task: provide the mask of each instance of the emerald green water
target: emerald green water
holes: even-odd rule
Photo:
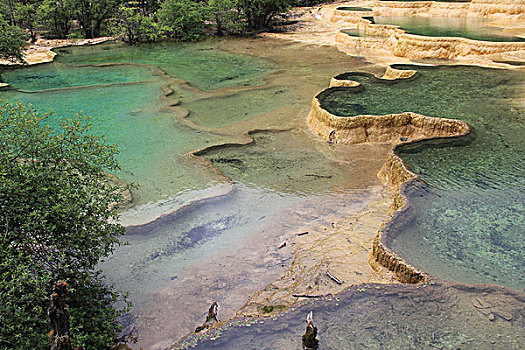
[[[154,80],[154,76],[150,70],[144,67],[132,66],[113,66],[95,67],[91,66],[77,67],[66,64],[55,63],[50,65],[40,65],[26,69],[18,69],[8,70],[2,73],[3,80],[7,81],[18,89],[27,92],[33,92],[50,89],[57,89],[95,85],[116,84],[143,82],[150,82]]]
[[[252,86],[261,84],[263,80],[263,75],[273,68],[269,62],[248,57],[231,54],[216,49],[217,41],[205,41],[203,42],[186,44],[176,43],[166,43],[144,44],[131,46],[122,44],[87,46],[73,49],[69,48],[57,50],[59,54],[56,62],[75,66],[90,64],[121,63],[137,63],[157,66],[169,75],[185,81],[197,88],[204,91],[235,86]]]
[[[0,92],[0,98],[32,104],[40,112],[54,111],[51,124],[58,118],[75,115],[79,111],[93,118],[94,133],[106,135],[111,143],[118,144],[120,151],[119,160],[123,170],[117,175],[124,180],[140,185],[134,192],[135,204],[157,203],[161,200],[174,206],[184,203],[189,198],[180,195],[192,191],[197,198],[200,192],[221,180],[200,165],[182,156],[189,151],[228,139],[226,137],[190,128],[176,122],[176,118],[185,112],[166,109],[173,102],[162,99],[165,86],[170,86],[174,91],[172,98],[185,101],[192,109],[192,101],[205,99],[215,107],[197,115],[211,120],[210,126],[219,125],[217,121],[227,119],[221,124],[231,124],[255,116],[250,112],[228,120],[231,102],[185,87],[185,80],[191,85],[205,90],[241,86],[252,86],[263,83],[263,76],[271,71],[272,63],[243,56],[236,56],[216,49],[217,42],[205,42],[191,45],[170,43],[155,45],[126,46],[119,44],[107,44],[96,46],[61,49],[54,63],[2,71],[2,80],[9,82],[14,89]],[[250,91],[236,93],[237,101],[249,101],[256,94]],[[256,112],[270,111],[272,106],[267,103]]]
[[[506,33],[501,29],[493,27],[487,26],[488,21],[483,19],[462,17],[464,18],[415,17],[413,16],[374,16],[374,22],[377,24],[386,24],[397,25],[409,33],[419,35],[437,37],[461,37],[476,40],[502,42],[525,41],[525,39],[514,36]]]
[[[430,116],[453,118],[467,121],[474,129],[473,134],[461,145],[423,145],[401,148],[399,153],[413,171],[421,176],[426,185],[416,184],[408,189],[411,209],[395,226],[389,246],[412,264],[437,276],[453,280],[479,283],[483,282],[496,283],[522,290],[525,286],[525,204],[525,141],[525,114],[522,86],[525,76],[523,71],[498,70],[464,66],[431,68],[420,66],[400,66],[396,68],[417,69],[421,74],[412,81],[394,83],[381,81],[368,76],[347,74],[345,78],[360,81],[364,86],[364,90],[345,88],[331,88],[319,95],[323,107],[335,114],[350,117],[357,114],[371,114],[378,115],[411,111]]]

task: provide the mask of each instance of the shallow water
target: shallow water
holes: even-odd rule
[[[183,105],[191,111],[187,119],[201,126],[212,127],[216,128],[229,126],[237,122],[243,121],[262,114],[269,112],[277,106],[283,105],[290,101],[291,95],[293,88],[289,87],[275,87],[239,92],[223,96],[220,101],[216,98],[196,99]]]
[[[374,16],[374,22],[377,24],[385,24],[398,25],[408,33],[419,35],[435,37],[461,37],[476,40],[502,42],[525,41],[525,39],[507,33],[503,30],[499,28],[488,26],[489,20],[474,18],[453,18],[398,16]]]
[[[61,49],[57,50],[59,55],[55,62],[71,65],[101,64],[112,63],[129,63],[155,65],[171,76],[182,80],[199,89],[204,91],[235,86],[252,86],[261,84],[263,80],[263,75],[272,69],[272,65],[266,61],[254,59],[249,57],[231,54],[217,49],[217,41],[210,40],[191,44],[171,43],[140,44],[131,46],[123,44],[100,45]]]
[[[365,89],[362,93],[343,88],[330,89],[320,95],[322,105],[337,115],[373,114],[378,115],[410,111],[432,116],[466,120],[475,130],[464,144],[452,146],[442,145],[401,148],[400,154],[414,172],[420,175],[427,185],[422,188],[411,188],[409,198],[413,204],[410,211],[396,226],[394,238],[389,245],[410,263],[434,275],[447,279],[479,283],[487,282],[500,284],[522,290],[525,286],[524,234],[525,220],[525,195],[524,158],[525,110],[523,104],[522,86],[525,76],[523,72],[459,66],[433,68],[414,66],[396,66],[419,70],[420,74],[415,80],[395,83],[383,82],[363,76],[346,77],[363,82]]]
[[[134,183],[139,186],[134,192],[135,205],[141,205],[164,200],[166,204],[173,198],[193,190],[197,197],[202,190],[221,179],[183,156],[186,152],[228,139],[223,136],[191,128],[176,122],[176,118],[183,116],[184,110],[169,110],[168,106],[178,100],[213,99],[210,95],[188,89],[181,79],[187,79],[189,84],[205,89],[254,85],[263,82],[263,74],[269,74],[272,64],[266,61],[226,53],[217,49],[217,43],[205,42],[193,45],[168,43],[157,45],[141,45],[134,47],[114,44],[62,49],[54,63],[3,71],[2,78],[17,89],[0,93],[0,97],[32,104],[39,112],[55,111],[50,124],[58,117],[71,116],[80,111],[93,118],[94,133],[106,135],[111,143],[118,144],[120,151],[119,160],[123,169],[117,175],[125,181]],[[214,99],[215,109],[203,114],[207,119],[209,114],[224,118],[230,103],[222,99]],[[170,99],[161,99],[166,93],[166,85],[175,90]],[[253,94],[239,92],[238,99],[251,100]],[[175,75],[164,75],[158,68]],[[246,119],[254,115],[242,115]]]
[[[357,181],[359,175],[354,173],[356,169],[350,166],[344,166],[336,160],[330,158],[331,152],[329,148],[324,149],[322,144],[316,145],[307,133],[296,130],[292,132],[259,132],[254,134],[254,142],[248,145],[208,151],[202,155],[209,160],[221,170],[236,181],[249,186],[255,185],[275,191],[303,196],[324,193],[329,193],[347,190],[357,186],[363,182],[374,183],[375,179],[361,179]]]
[[[524,341],[525,319],[523,315],[523,296],[496,288],[476,288],[453,284],[419,285],[365,285],[355,287],[327,300],[308,302],[287,312],[279,317],[235,320],[206,334],[189,336],[171,349],[297,349],[302,349],[301,338],[305,330],[307,313],[313,312],[314,323],[318,329],[319,349],[475,349],[521,349]]]

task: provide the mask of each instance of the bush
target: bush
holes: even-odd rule
[[[0,13],[0,58],[5,59],[11,59],[17,61],[22,61],[22,51],[26,44],[26,36],[20,28],[16,26],[11,25],[5,20]]]
[[[204,2],[196,2],[189,0],[166,0],[157,13],[161,24],[167,31],[168,36],[174,39],[178,40],[189,41],[201,39],[205,34],[206,23],[209,14],[207,4]]]
[[[118,169],[116,146],[106,144],[106,140],[92,134],[89,119],[81,116],[59,121],[58,132],[49,127],[48,115],[40,116],[32,109],[21,104],[10,104],[0,100],[0,243],[0,349],[30,349],[49,348],[45,336],[51,329],[46,313],[53,282],[64,280],[70,284],[69,302],[71,315],[71,336],[74,343],[89,349],[105,349],[119,330],[116,320],[120,313],[111,306],[119,297],[110,287],[105,286],[101,274],[94,270],[100,258],[109,255],[118,243],[118,237],[125,232],[123,227],[116,223],[117,213],[114,204],[121,199],[120,189],[110,180],[106,172]]]

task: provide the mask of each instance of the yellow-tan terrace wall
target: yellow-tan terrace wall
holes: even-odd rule
[[[343,144],[352,144],[368,142],[389,142],[396,145],[407,140],[413,141],[427,138],[462,135],[468,127],[466,123],[458,120],[430,117],[411,112],[378,116],[372,115],[361,115],[350,117],[343,117],[337,116],[322,108],[318,98],[314,97],[311,110],[308,119],[308,124],[311,129],[324,139]]]
[[[429,37],[410,34],[402,34],[394,47],[393,52],[395,56],[413,59],[428,57],[453,59],[458,57],[477,56],[525,50],[525,42],[494,42],[473,40],[465,38],[441,37]]]
[[[330,21],[335,23],[340,21],[348,23],[358,23],[360,18],[364,16],[418,16],[429,17],[427,16],[457,18],[462,17],[485,18],[490,19],[525,20],[525,0],[473,0],[469,2],[458,3],[448,2],[422,1],[377,1],[367,6],[373,11],[351,11],[334,9]]]
[[[360,37],[352,36],[338,30],[335,39],[338,47],[344,51],[348,51],[355,50],[357,45],[362,48],[391,50],[395,56],[413,59],[426,58],[426,57],[451,59],[470,56],[477,56],[525,50],[525,42],[494,42],[473,40],[465,38],[453,37],[431,37],[409,34],[405,33],[400,29],[393,26],[377,25],[363,25],[366,35],[382,35],[386,38],[378,38]]]

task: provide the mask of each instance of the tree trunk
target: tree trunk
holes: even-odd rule
[[[8,0],[8,4],[10,13],[10,17],[11,25],[16,25],[13,11],[11,0]]]
[[[219,36],[223,36],[223,33],[221,21],[219,14],[219,12],[216,12],[215,14],[217,30],[217,35]]]

